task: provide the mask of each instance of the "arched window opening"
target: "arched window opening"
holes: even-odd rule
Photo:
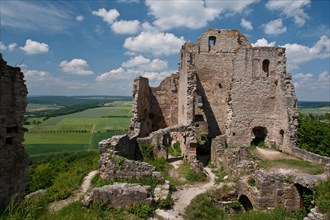
[[[283,144],[284,136],[284,130],[282,129],[281,128],[280,132],[279,132],[281,137],[280,142],[281,146]]]
[[[305,187],[297,183],[293,185],[296,187],[296,188],[299,194],[300,198],[300,208],[304,208],[308,213],[310,210],[313,206],[313,191],[308,188]]]
[[[265,127],[257,126],[259,127],[254,127],[252,130],[252,134],[254,137],[255,138],[251,141],[251,145],[256,146],[264,146],[265,144],[264,142],[267,136],[267,132],[268,133],[266,128]]]
[[[269,67],[270,61],[267,59],[263,61],[262,65],[262,69],[264,73],[268,78],[269,74]]]
[[[212,48],[216,43],[216,37],[212,36],[210,36],[208,41],[209,51],[211,50],[211,46]]]
[[[247,196],[245,195],[241,195],[238,200],[244,208],[246,212],[247,211],[252,210],[253,208],[253,206],[251,202]]]

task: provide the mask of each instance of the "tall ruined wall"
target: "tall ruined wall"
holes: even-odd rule
[[[23,74],[19,68],[8,66],[0,53],[0,204],[1,208],[5,207],[8,203],[11,196],[18,194],[18,198],[24,195],[24,192],[28,182],[28,158],[22,145],[24,132],[22,125],[24,113],[25,114],[27,89],[23,79]]]
[[[138,78],[134,80],[133,89],[132,115],[131,120],[130,132],[130,136],[135,136],[135,135],[143,137],[148,135],[151,131],[152,127],[151,121],[149,116],[151,105],[151,94],[148,79],[143,77],[138,77]]]
[[[198,40],[198,45],[185,44],[190,46],[181,50],[181,59],[180,63],[184,64],[180,72],[180,83],[188,77],[186,72],[193,71],[196,73],[196,92],[198,96],[201,96],[204,111],[209,127],[209,134],[211,138],[225,133],[228,111],[228,95],[231,88],[232,76],[234,71],[234,67],[232,61],[238,48],[252,47],[251,45],[244,36],[237,31],[231,30],[207,30]],[[182,98],[179,104],[184,105],[188,103],[182,102],[186,99]],[[184,96],[185,95],[180,93],[179,97]],[[185,87],[185,85],[180,85],[180,87]]]
[[[185,43],[180,51],[179,100],[178,112],[180,124],[191,124],[191,114],[195,115],[194,108],[196,101],[191,101],[190,96],[201,97],[201,103],[208,127],[205,131],[208,131],[211,138],[221,135],[227,135],[228,145],[236,146],[249,145],[254,138],[264,138],[267,146],[275,146],[289,153],[291,147],[295,145],[298,110],[296,106],[297,102],[291,77],[286,71],[286,64],[285,49],[278,47],[264,47],[254,48],[245,36],[234,30],[219,30],[214,29],[204,32],[198,40],[198,44]],[[193,88],[189,84],[195,76],[195,94],[188,93]],[[264,131],[264,137],[258,137],[263,135]]]
[[[178,124],[178,84],[178,74],[173,74],[163,80],[158,87],[151,87],[151,106],[150,115],[152,122],[152,129],[153,131],[170,126]]]
[[[265,145],[277,147],[287,152],[290,147],[294,146],[296,129],[294,124],[297,116],[296,99],[293,89],[293,84],[291,80],[291,76],[286,72],[286,64],[285,49],[280,47],[264,47],[262,48],[251,48],[247,49],[243,48],[239,49],[236,53],[233,61],[234,67],[233,76],[229,98],[229,110],[230,114],[228,118],[226,132],[228,145],[238,146],[248,144],[261,132],[265,132]]]

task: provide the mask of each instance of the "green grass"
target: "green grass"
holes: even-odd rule
[[[30,145],[25,145],[25,149],[27,153],[33,157],[34,156],[38,156],[44,154],[56,153],[65,152],[74,152],[87,150],[89,149],[89,145],[83,144],[28,144]]]
[[[309,162],[300,160],[294,160],[285,159],[281,160],[263,160],[259,162],[259,166],[262,168],[268,169],[269,168],[286,168],[295,169],[314,175],[319,174],[323,172],[323,166],[318,164],[313,164]]]
[[[78,132],[82,131],[90,133],[92,131],[93,125],[85,124],[59,124],[57,125],[39,125],[35,126],[28,131],[31,132],[37,132],[35,133],[41,132],[39,133],[48,132],[62,132],[60,133],[69,132]]]
[[[25,133],[24,136],[25,140],[24,145],[35,144],[89,144],[92,136],[90,133]]]
[[[105,131],[108,129],[128,129],[130,122],[130,118],[65,118],[58,123],[58,125],[74,125],[78,126],[85,125],[95,125],[94,133],[95,132],[99,131],[101,132]]]
[[[103,140],[110,138],[115,135],[120,135],[125,134],[128,132],[126,131],[114,131],[112,132],[106,132],[94,133],[92,137],[91,147],[94,148],[98,148],[98,143]]]
[[[58,105],[52,104],[40,104],[28,103],[26,110],[28,112],[49,110],[55,110],[63,107]]]
[[[322,107],[320,108],[300,108],[299,111],[303,114],[309,114],[320,115],[324,115],[325,113],[329,113],[330,111],[330,107]]]

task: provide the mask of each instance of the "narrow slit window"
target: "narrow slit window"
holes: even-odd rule
[[[209,49],[210,52],[211,48],[212,47],[216,44],[216,37],[212,36],[210,36],[209,39],[208,43]]]
[[[262,65],[262,69],[264,73],[268,78],[269,74],[269,67],[270,61],[267,59],[263,61]]]

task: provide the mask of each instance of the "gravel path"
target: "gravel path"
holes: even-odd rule
[[[68,205],[73,202],[78,201],[87,191],[90,187],[92,178],[96,175],[98,171],[92,171],[86,176],[85,176],[82,184],[80,189],[74,194],[68,198],[64,200],[56,201],[50,204],[49,206],[49,210],[52,211],[57,211]]]
[[[165,220],[178,220],[183,219],[182,216],[185,212],[185,208],[190,204],[191,200],[197,196],[198,195],[205,192],[210,189],[212,189],[215,185],[215,175],[212,173],[210,168],[204,168],[205,170],[208,174],[209,178],[209,182],[205,183],[205,184],[189,188],[182,189],[177,191],[172,194],[172,198],[176,201],[174,206],[173,209],[164,211],[166,210],[157,209],[155,213],[155,215]],[[176,161],[173,167],[177,167],[178,163],[181,163]]]

